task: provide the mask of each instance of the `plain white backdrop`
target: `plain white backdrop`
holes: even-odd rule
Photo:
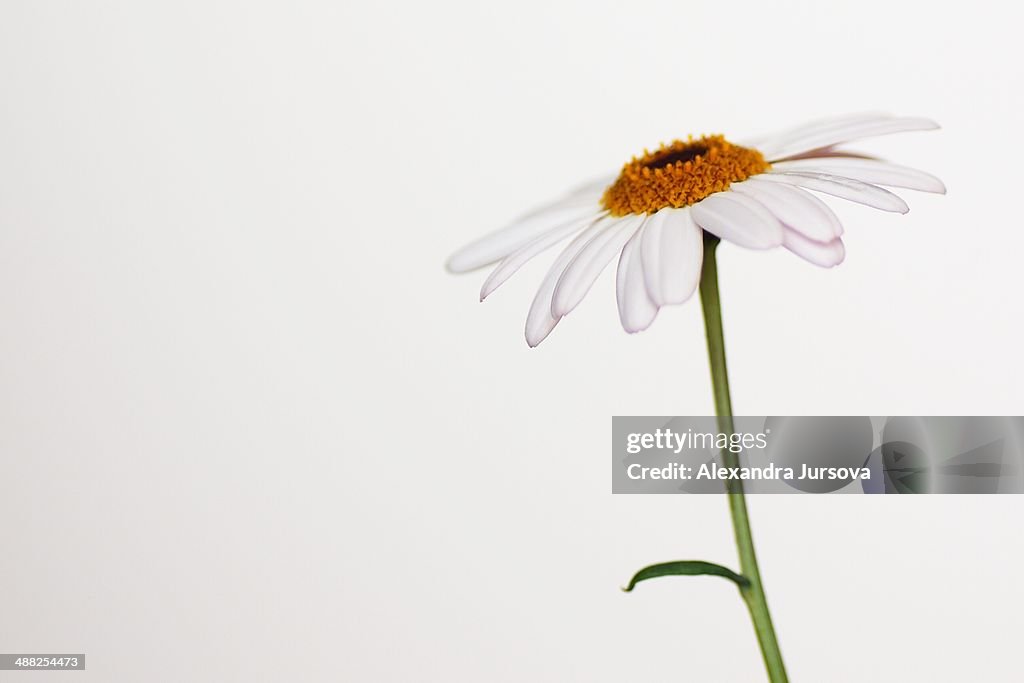
[[[613,414],[708,414],[712,408],[698,303],[664,311],[650,331],[631,337],[618,328],[611,271],[541,347],[530,351],[521,337],[525,313],[548,259],[531,265],[484,304],[475,302],[484,274],[452,277],[441,266],[453,249],[582,180],[616,170],[635,152],[690,133],[721,132],[739,139],[822,116],[875,109],[936,118],[945,129],[866,142],[861,148],[938,174],[950,188],[946,197],[905,193],[913,210],[904,217],[831,201],[847,226],[847,262],[826,272],[789,255],[720,248],[722,292],[736,411],[741,414],[1020,414],[1024,412],[1020,193],[1017,176],[1024,57],[1016,8],[1004,2],[560,2],[473,3],[6,2],[0,13],[0,652],[86,652],[85,674],[34,674],[86,681],[759,681],[764,677],[750,624],[732,585],[714,578],[664,579],[621,594],[630,573],[650,562],[694,557],[736,565],[724,498],[611,496],[607,452]],[[771,497],[750,501],[767,589],[794,682],[1019,680],[1019,635],[1024,628],[1020,497]]]

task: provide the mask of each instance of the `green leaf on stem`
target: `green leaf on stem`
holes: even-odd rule
[[[739,588],[745,588],[750,583],[747,578],[721,565],[708,562],[692,560],[688,561],[676,561],[657,564],[643,568],[633,576],[628,585],[623,591],[628,592],[632,591],[638,582],[663,576],[686,575],[711,575],[720,576],[736,583]]]

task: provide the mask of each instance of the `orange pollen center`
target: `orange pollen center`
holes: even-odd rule
[[[673,142],[653,152],[646,151],[642,157],[633,159],[624,166],[619,176],[603,195],[602,204],[613,216],[652,213],[666,207],[678,208],[694,204],[714,193],[727,190],[731,184],[768,170],[770,166],[758,150],[731,144],[719,135]]]

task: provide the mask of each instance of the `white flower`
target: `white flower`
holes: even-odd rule
[[[702,266],[704,231],[745,248],[766,249],[782,246],[815,265],[831,268],[845,258],[841,224],[833,212],[810,191],[831,195],[887,211],[907,213],[908,205],[882,185],[944,194],[943,182],[928,173],[837,149],[838,144],[891,133],[939,128],[932,120],[873,114],[860,114],[809,123],[742,146],[731,144],[719,135],[675,142],[627,163],[618,177],[588,184],[457,251],[446,264],[450,271],[460,273],[498,263],[481,288],[481,301],[531,259],[566,239],[574,238],[556,258],[533,301],[526,323],[526,340],[531,347],[543,341],[559,321],[581,302],[602,270],[618,254],[617,295],[621,323],[628,333],[647,329],[662,306],[684,303],[697,290]]]

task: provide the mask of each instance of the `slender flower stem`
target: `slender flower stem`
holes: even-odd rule
[[[741,479],[726,479],[726,487],[740,562],[741,574],[749,580],[749,585],[739,589],[751,616],[770,681],[774,683],[786,683],[788,679],[770,615],[757,562]],[[720,432],[732,435],[734,429],[728,379],[717,275],[716,251],[719,241],[717,237],[705,233],[703,266],[700,284],[700,292],[704,315],[718,426]],[[721,450],[725,467],[738,467],[739,457],[727,448]]]

